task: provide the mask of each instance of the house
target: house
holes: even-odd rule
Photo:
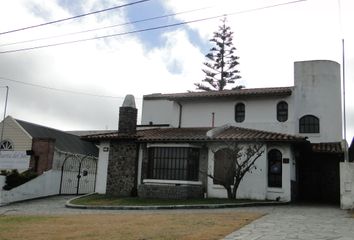
[[[62,156],[69,153],[74,154],[98,156],[98,150],[96,146],[90,142],[84,141],[78,136],[55,129],[17,119],[10,116],[7,116],[4,121],[3,136],[0,145],[0,169],[13,169],[26,170],[30,168],[39,174],[54,168],[60,169],[63,161]],[[18,159],[14,158],[6,159],[9,154],[22,157]],[[16,164],[21,164],[21,166],[16,167]],[[2,129],[2,122],[0,125],[0,129]],[[11,160],[15,161],[16,163],[11,162]]]
[[[286,201],[301,200],[339,202],[339,162],[343,160],[341,97],[340,65],[334,61],[319,60],[313,61],[294,62],[294,86],[286,87],[243,89],[206,92],[193,92],[169,94],[152,94],[144,96],[141,125],[136,127],[137,112],[133,96],[127,96],[120,110],[118,131],[113,133],[89,135],[83,138],[99,143],[99,152],[98,173],[96,187],[96,192],[122,196],[136,195],[143,197],[176,198],[226,197],[226,190],[216,181],[206,175],[223,176],[222,168],[227,161],[226,152],[231,143],[245,147],[257,144],[262,144],[262,154],[255,163],[256,169],[246,174],[237,191],[238,198],[279,200]]]
[[[8,115],[0,125],[2,139],[0,143],[0,170],[9,170],[16,169],[20,172],[28,170],[36,172],[39,176],[33,180],[9,191],[1,191],[2,187],[0,185],[0,204],[27,199],[59,194],[77,194],[93,192],[95,187],[97,158],[98,154],[98,147],[92,143],[83,140],[78,136],[55,129],[17,119]]]

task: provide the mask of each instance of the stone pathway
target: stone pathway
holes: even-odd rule
[[[337,207],[327,206],[319,206],[315,205],[311,206],[306,206],[291,205],[287,206],[277,206],[276,208],[268,209],[268,214],[224,238],[224,240],[294,240],[292,239],[301,240],[354,240],[354,219],[345,211],[341,210]]]

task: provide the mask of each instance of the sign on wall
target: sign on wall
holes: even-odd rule
[[[25,170],[29,168],[30,156],[28,156],[26,155],[26,151],[0,151],[0,169],[12,169]]]

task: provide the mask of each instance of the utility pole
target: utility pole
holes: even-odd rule
[[[9,88],[8,86],[4,86],[5,89],[6,87],[6,95],[5,102],[4,111],[2,125],[1,135],[0,140],[0,144],[1,144],[3,140],[4,130],[5,122],[4,122],[6,115],[7,108],[8,96]],[[1,152],[1,147],[0,150]]]

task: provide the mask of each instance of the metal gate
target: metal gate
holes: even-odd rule
[[[67,155],[64,160],[61,169],[61,178],[59,194],[83,194],[90,193],[95,191],[96,178],[97,168],[97,158],[89,155],[84,156],[76,155]]]

